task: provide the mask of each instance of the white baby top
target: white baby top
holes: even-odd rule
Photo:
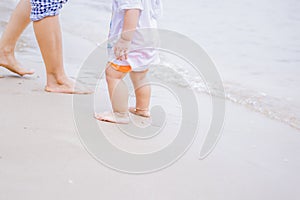
[[[161,0],[113,0],[112,11],[112,16],[109,35],[108,53],[109,57],[109,61],[122,66],[130,65],[133,71],[144,71],[151,64],[157,63],[159,60],[158,52],[154,49],[148,47],[155,47],[158,41],[157,33],[155,30],[157,27],[157,22],[158,18],[162,15],[162,4]],[[120,61],[116,60],[113,50],[113,46],[120,36],[122,32],[123,25],[124,21],[124,13],[126,9],[137,9],[141,10],[139,21],[137,26],[137,30],[132,41],[131,50],[128,56],[127,61]],[[149,48],[142,48],[147,47]]]

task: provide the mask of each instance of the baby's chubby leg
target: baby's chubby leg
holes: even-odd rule
[[[130,108],[129,110],[131,113],[145,117],[150,117],[149,109],[151,93],[151,87],[147,78],[147,74],[148,70],[141,72],[132,72],[130,73],[130,77],[132,81],[135,90],[136,100],[136,107],[134,108]]]
[[[123,81],[122,79],[126,76],[126,73],[120,72],[114,69],[110,66],[108,66],[105,72],[106,74],[106,79],[108,87],[110,98],[112,105],[113,111],[115,112],[122,113],[126,113],[128,110],[128,89],[126,85]]]
[[[108,87],[109,93],[110,98],[113,110],[113,112],[108,112],[97,114],[95,114],[95,118],[96,118],[101,121],[103,121],[115,123],[129,123],[128,110],[128,89],[126,85],[122,80],[126,74],[126,73],[121,72],[117,71],[114,69],[109,65],[108,66],[105,73],[106,73],[106,79]]]

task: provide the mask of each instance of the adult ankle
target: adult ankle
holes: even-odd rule
[[[62,85],[63,84],[64,84],[69,80],[67,76],[63,73],[65,72],[61,73],[49,73],[48,71],[47,76],[47,85],[58,84]]]
[[[1,43],[0,45],[0,50],[1,54],[8,55],[10,55],[14,53],[14,47],[8,46],[1,46]]]

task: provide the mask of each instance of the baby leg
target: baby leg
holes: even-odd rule
[[[126,85],[122,80],[126,74],[126,73],[118,71],[114,69],[109,65],[106,70],[106,79],[108,87],[109,94],[113,110],[113,112],[107,112],[99,114],[94,115],[98,120],[103,121],[115,123],[129,123],[128,110],[128,89]]]
[[[130,108],[129,110],[131,113],[145,117],[150,117],[149,109],[151,93],[151,87],[147,78],[147,74],[148,70],[141,72],[132,72],[130,73],[130,77],[132,81],[135,90],[136,100],[136,107],[134,108]]]

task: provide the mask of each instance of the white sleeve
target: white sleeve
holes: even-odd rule
[[[143,10],[143,5],[142,1],[144,0],[117,0],[118,5],[118,9],[121,10],[132,9],[136,9]]]

